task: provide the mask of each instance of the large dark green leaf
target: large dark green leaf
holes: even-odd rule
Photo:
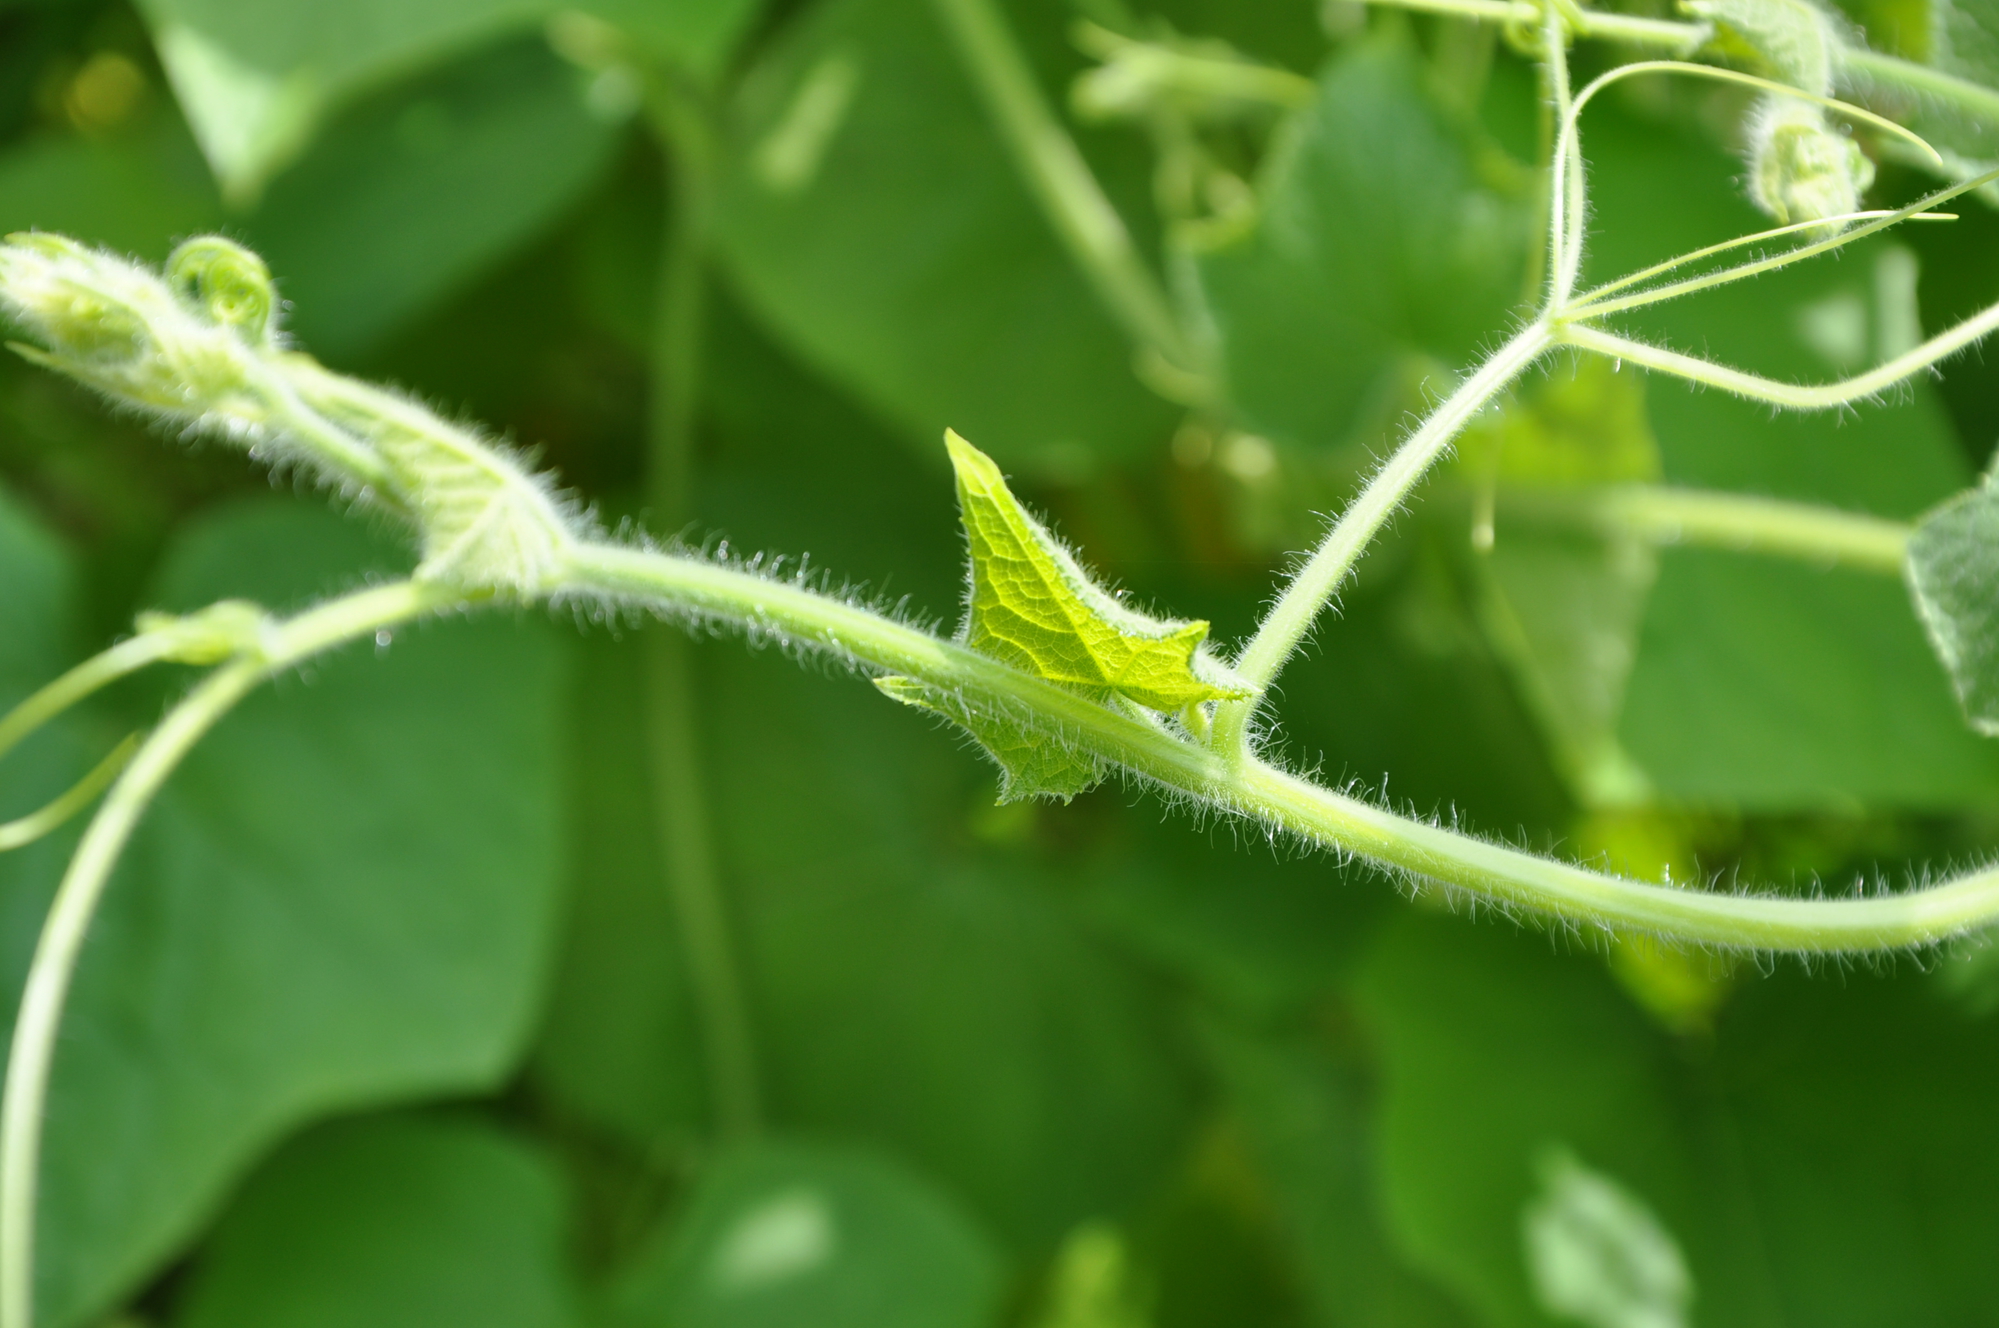
[[[1365,42],[1337,56],[1321,76],[1319,98],[1283,126],[1257,182],[1261,214],[1253,231],[1202,256],[1199,269],[1222,340],[1229,396],[1247,427],[1279,440],[1319,449],[1343,442],[1370,393],[1380,391],[1392,363],[1413,353],[1460,365],[1504,330],[1510,308],[1521,296],[1530,220],[1524,189],[1501,191],[1486,183],[1479,166],[1507,166],[1496,154],[1480,158],[1424,92],[1418,58],[1405,41],[1389,38]]]
[[[888,1328],[988,1328],[999,1310],[1003,1263],[992,1242],[933,1185],[886,1158],[861,1150],[771,1142],[725,1154],[714,1162],[677,1218],[623,1279],[614,1294],[613,1322],[621,1328]]]
[[[537,1082],[559,1105],[639,1149],[691,1143],[706,1118],[706,1081],[669,886],[664,878],[644,726],[633,722],[646,705],[644,644],[639,640],[592,636],[580,645],[570,710],[569,903],[562,954],[533,1062]]]
[[[574,73],[534,41],[504,44],[367,103],[333,124],[305,159],[273,185],[247,226],[249,240],[262,250],[296,311],[295,330],[313,351],[332,358],[351,356],[462,285],[543,229],[601,174],[620,138],[614,127],[585,108]]]
[[[741,906],[754,1002],[765,1037],[773,1111],[784,1121],[889,1143],[954,1185],[999,1233],[1027,1249],[1046,1246],[1082,1219],[1120,1211],[1139,1199],[1185,1126],[1186,1090],[1148,984],[1127,961],[1085,934],[1034,859],[964,843],[992,797],[988,775],[952,738],[849,681],[801,677],[787,660],[704,659],[714,729],[733,740],[714,755],[716,808],[730,887]]]
[[[1622,375],[1601,360],[1555,367],[1466,432],[1458,474],[1468,485],[1498,492],[1492,542],[1473,558],[1482,622],[1496,654],[1506,662],[1577,802],[1587,806],[1627,804],[1644,798],[1647,784],[1615,737],[1640,624],[1657,571],[1656,551],[1635,534],[1605,536],[1516,520],[1523,500],[1558,503],[1591,486],[1657,481],[1658,449],[1646,417],[1642,375]]]
[[[1210,1019],[1204,1032],[1232,1108],[1239,1116],[1268,1186],[1316,1323],[1349,1328],[1449,1328],[1464,1321],[1461,1312],[1437,1287],[1412,1272],[1387,1242],[1379,1224],[1373,1135],[1360,1067],[1337,1056],[1326,1040],[1298,1032],[1274,1033]]]
[[[220,205],[195,148],[178,119],[167,113],[109,140],[55,135],[15,144],[0,158],[0,233],[32,229],[56,231],[122,252],[162,259],[178,237],[215,226],[221,217]]]
[[[174,1323],[179,1328],[470,1328],[576,1328],[579,1307],[564,1264],[566,1197],[552,1166],[532,1149],[488,1127],[445,1119],[391,1117],[344,1122],[319,1129],[289,1144],[251,1177],[204,1247]]]
[[[46,1149],[39,1296],[45,1323],[63,1326],[103,1307],[188,1242],[228,1184],[264,1149],[302,1121],[343,1107],[492,1086],[516,1061],[533,1015],[549,946],[557,877],[555,700],[561,671],[554,641],[534,624],[492,620],[405,628],[389,649],[351,648],[278,680],[229,716],[169,784],[116,873],[80,969],[54,1068]],[[220,514],[186,532],[168,561],[156,598],[173,609],[244,593],[278,608],[396,562],[349,523],[316,508],[269,502]]]
[[[1552,955],[1541,936],[1413,916],[1386,934],[1359,987],[1383,1059],[1382,1166],[1391,1226],[1409,1256],[1454,1287],[1493,1324],[1543,1324],[1523,1253],[1522,1220],[1542,1189],[1536,1168],[1558,1148],[1644,1204],[1686,1254],[1696,1291],[1690,1321],[1712,1326],[1986,1321],[1998,1283],[1985,1251],[1999,1235],[1987,1197],[1999,1176],[1999,1154],[1985,1129],[1995,1084],[1994,1025],[1960,1023],[1912,977],[1829,980],[1786,974],[1752,983],[1721,1018],[1712,1042],[1674,1044],[1648,1026],[1589,957]]]
[[[71,552],[0,488],[0,716],[62,672],[71,662],[69,646],[78,576]],[[70,836],[55,836],[0,856],[0,958],[10,975],[24,971],[52,890],[71,842]],[[71,724],[59,721],[0,758],[0,822],[28,814],[55,797],[88,767],[87,751]]]
[[[1126,456],[1164,439],[1172,414],[1139,386],[1130,369],[1131,348],[1094,303],[995,135],[930,5],[921,0],[838,0],[807,10],[744,81],[716,231],[736,282],[759,315],[811,360],[930,448],[949,425],[1004,462],[1074,471],[1093,457]],[[1014,18],[1035,36],[1057,33],[1065,20],[1036,5]]]

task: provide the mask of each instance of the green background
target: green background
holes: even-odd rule
[[[1641,1202],[1685,1257],[1698,1325],[1999,1324],[1999,965],[1977,941],[1854,964],[1683,953],[1400,896],[1388,880],[1228,822],[1200,822],[1115,779],[1069,804],[994,805],[998,775],[963,740],[854,678],[705,634],[690,649],[691,741],[756,1064],[757,1128],[716,1118],[700,1006],[661,843],[646,704],[660,624],[556,609],[429,621],[285,674],[230,717],[175,777],[120,867],[83,959],[49,1099],[38,1299],[46,1328],[584,1328],[1383,1328],[1554,1323],[1522,1245],[1542,1158],[1561,1148]],[[185,235],[220,229],[269,257],[298,346],[532,447],[604,524],[797,558],[918,619],[955,627],[964,580],[942,429],[966,434],[1110,583],[1240,642],[1287,564],[1453,372],[1503,339],[1532,281],[1538,95],[1532,65],[1472,24],[1284,0],[1017,1],[1004,9],[1038,79],[1152,263],[1214,336],[1219,397],[1193,410],[1157,396],[1045,220],[924,0],[604,0],[580,13],[542,0],[0,0],[0,229],[54,229],[156,262]],[[1481,560],[1466,539],[1473,446],[1384,537],[1283,683],[1275,743],[1289,763],[1485,835],[1634,872],[1829,894],[1926,880],[1999,844],[1999,748],[1968,728],[1898,584],[1862,573],[1679,549],[1639,562],[1521,532]],[[133,613],[244,595],[283,610],[412,566],[399,532],[221,449],[161,438],[12,356],[0,365],[0,706],[128,632]],[[1973,357],[1854,412],[1803,417],[1558,358],[1473,433],[1528,439],[1587,480],[1659,479],[1911,519],[1973,482],[1999,435],[1999,373]],[[1872,356],[1907,303],[1880,274],[1917,264],[1916,309],[1932,331],[1999,296],[1999,215],[1965,200],[1961,217],[1631,321],[1639,332],[1774,375],[1822,380],[1851,369],[1819,329],[1850,313]],[[1595,202],[1588,272],[1602,278],[1765,224],[1740,195],[1740,96],[1656,82],[1599,102],[1585,128]],[[1068,115],[1077,22],[1212,39],[1311,80],[1305,103],[1202,129],[1209,167],[1251,204],[1188,226],[1154,195],[1155,136]],[[670,214],[687,196],[633,91],[636,64],[666,69],[709,131],[699,381],[657,376],[656,304]],[[0,762],[0,818],[37,807],[186,685],[173,670],[124,685]],[[0,983],[12,1001],[75,829],[0,859]],[[1910,3],[1854,13],[1881,46],[1978,67],[1983,9]],[[697,400],[690,523],[647,507],[648,405],[662,391]],[[802,167],[768,166],[803,86],[847,81]],[[1884,164],[1875,197],[1899,203],[1926,183]],[[1604,762],[1637,775],[1636,796],[1604,797]],[[1582,398],[1573,437],[1545,423]]]

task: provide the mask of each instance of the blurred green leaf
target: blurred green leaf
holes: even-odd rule
[[[1954,497],[1921,518],[1909,546],[1908,568],[1910,588],[1932,644],[1949,674],[1970,725],[1987,736],[1999,735],[1999,494],[1990,475],[1978,486]]]
[[[571,5],[555,0],[353,0],[338,4],[301,4],[286,0],[139,0],[176,93],[225,193],[243,203],[255,199],[273,175],[300,155],[330,110],[365,92],[497,37],[531,27],[559,10],[578,9],[622,26],[663,54],[705,70],[716,67],[754,12],[755,0],[619,0]]]
[[[45,1159],[39,1299],[45,1322],[61,1328],[101,1309],[189,1242],[234,1177],[275,1140],[311,1117],[364,1104],[493,1087],[514,1065],[533,1017],[551,938],[557,879],[554,703],[561,670],[555,641],[528,626],[493,619],[406,628],[390,649],[352,648],[266,687],[220,725],[166,788],[114,878],[81,966],[53,1071]],[[184,610],[227,595],[250,595],[277,609],[399,563],[352,524],[318,508],[271,502],[222,513],[186,531],[167,561],[155,602]]]
[[[584,107],[574,74],[538,43],[522,41],[501,45],[364,104],[334,123],[306,158],[274,184],[246,226],[250,241],[262,251],[295,311],[294,330],[315,353],[337,360],[363,351],[544,229],[602,175],[620,139],[614,128]]]
[[[715,1159],[676,1220],[615,1288],[613,1322],[623,1328],[906,1328],[989,1328],[1000,1309],[1003,1262],[988,1238],[931,1184],[887,1159],[862,1150],[773,1142],[739,1149]]]
[[[1785,811],[1862,800],[1940,808],[1990,799],[1999,789],[1999,757],[1964,727],[1899,587],[1855,573],[1691,550],[1667,552],[1642,627],[1619,733],[1626,750],[1667,801]],[[1775,414],[1761,405],[1667,381],[1650,383],[1647,405],[1668,482],[1805,500],[1893,518],[1909,518],[1967,486],[1962,452],[1931,387],[1919,379],[1890,400],[1845,413]],[[1913,254],[1892,243],[1870,239],[1845,250],[1837,264],[1821,260],[1651,310],[1632,322],[1637,333],[1758,372],[1799,381],[1829,381],[1904,349],[1920,339]],[[1765,224],[1735,192],[1739,163],[1693,137],[1606,106],[1584,132],[1596,196],[1590,272],[1610,277]]]
[[[1998,1027],[1945,1016],[1929,984],[1907,978],[1767,978],[1738,993],[1708,1041],[1673,1042],[1648,1028],[1590,957],[1550,955],[1545,938],[1410,914],[1389,929],[1360,979],[1359,994],[1382,1055],[1382,1165],[1391,1229],[1411,1258],[1451,1285],[1493,1325],[1543,1324],[1529,1280],[1520,1224],[1537,1191],[1535,1160],[1557,1145],[1643,1203],[1682,1247],[1696,1288],[1690,1321],[1719,1328],[1748,1325],[1979,1321],[1999,1291],[1999,1274],[1984,1253],[1992,1232],[1988,1195],[1999,1178],[1999,1162],[1983,1138],[1999,1076]]]
[[[536,1081],[558,1104],[642,1152],[653,1153],[698,1140],[706,1115],[705,1067],[681,955],[677,922],[664,876],[644,727],[632,721],[644,708],[644,648],[638,640],[591,634],[580,643],[569,708],[568,903],[560,960],[533,1059]],[[659,625],[646,631],[679,631],[677,626]]]
[[[1232,1110],[1240,1116],[1262,1176],[1269,1186],[1292,1261],[1306,1290],[1314,1323],[1343,1328],[1454,1328],[1464,1322],[1461,1311],[1439,1288],[1411,1270],[1388,1243],[1379,1224],[1374,1134],[1360,1066],[1335,1054],[1325,1038],[1298,1032],[1261,1030],[1222,1019],[1208,1019],[1202,1029]]]
[[[1395,905],[1393,894],[1365,871],[1343,869],[1326,859],[1287,863],[1228,834],[1200,835],[1175,819],[1159,820],[1142,807],[1121,824],[1119,833],[1078,869],[1085,883],[1082,903],[1090,918],[1135,952],[1189,981],[1224,1008],[1252,1019],[1268,1019],[1290,1014],[1337,984],[1377,921]]]
[[[1925,0],[1926,31],[1921,34],[1918,54],[1940,69],[1989,88],[1999,87],[1999,7],[1990,0]],[[1964,113],[1943,98],[1923,98],[1912,107],[1908,115],[1915,129],[1955,159],[1965,175],[1982,172],[1999,153],[1999,127],[1984,119]],[[1988,204],[1994,200],[1990,185],[1978,191]],[[1913,27],[1906,18],[1901,24],[1885,26]]]
[[[1503,329],[1522,288],[1531,217],[1524,173],[1490,146],[1475,151],[1424,91],[1417,56],[1404,39],[1380,36],[1342,51],[1321,73],[1319,100],[1290,118],[1264,161],[1257,187],[1261,214],[1253,229],[1200,255],[1199,271],[1221,339],[1230,400],[1247,428],[1282,442],[1319,449],[1344,441],[1371,395],[1385,390],[1393,363],[1413,353],[1461,365]]]
[[[1669,1086],[1672,1069],[1662,1040],[1621,996],[1597,963],[1548,957],[1546,942],[1501,928],[1408,914],[1381,930],[1378,946],[1358,977],[1359,1001],[1380,1049],[1383,1082],[1379,1110],[1380,1166],[1388,1225],[1410,1260],[1452,1288],[1491,1325],[1541,1324],[1523,1256],[1521,1222],[1535,1191],[1534,1161],[1547,1147],[1562,1146],[1639,1196],[1692,1248],[1702,1323],[1741,1323],[1746,1305],[1732,1309],[1704,1273],[1704,1255],[1727,1235],[1700,1208],[1701,1187]]]
[[[1617,727],[1636,650],[1638,629],[1657,570],[1656,551],[1636,535],[1604,536],[1514,520],[1523,504],[1561,500],[1593,485],[1656,481],[1659,477],[1658,448],[1646,416],[1642,376],[1620,374],[1600,359],[1553,367],[1545,379],[1515,396],[1497,415],[1474,424],[1460,445],[1460,473],[1497,507],[1489,548],[1475,548],[1482,622],[1497,655],[1507,663],[1577,801],[1588,806],[1628,804],[1648,793],[1647,780],[1617,742]]]
[[[388,1117],[343,1122],[311,1132],[286,1146],[249,1179],[203,1247],[173,1323],[176,1328],[520,1328],[576,1328],[579,1307],[564,1264],[565,1194],[554,1168],[532,1149],[486,1126],[440,1118]]]
[[[4,490],[0,488],[0,582],[6,589],[0,600],[0,708],[8,709],[59,673],[63,666],[74,574],[69,555],[62,545]]]
[[[725,665],[711,653],[703,662],[715,743],[713,788],[727,881],[740,911],[754,1008],[758,1010],[774,1116],[800,1129],[836,1131],[889,1144],[957,1188],[995,1231],[1026,1252],[1046,1248],[1081,1220],[1121,1212],[1140,1196],[1185,1126],[1188,1088],[1172,1042],[1152,1005],[1156,989],[1119,953],[1091,939],[1031,859],[971,841],[968,820],[992,798],[978,765],[922,720],[847,684],[805,677],[780,658]]]
[[[163,258],[179,236],[214,227],[221,218],[221,207],[194,146],[176,117],[162,114],[134,130],[106,140],[75,135],[35,137],[11,145],[0,158],[0,233],[33,229],[57,231],[95,245],[156,260]]]
[[[73,552],[0,487],[0,716],[57,676],[73,661],[69,645],[80,578]],[[0,823],[35,811],[63,792],[116,738],[115,731],[97,735],[103,748],[93,754],[82,742],[76,724],[65,716],[0,757]],[[0,961],[9,975],[24,972],[40,929],[41,920],[73,840],[73,833],[59,833],[0,856]]]
[[[1131,370],[1131,350],[1078,277],[991,128],[929,5],[920,0],[833,0],[800,14],[742,82],[715,231],[734,280],[758,315],[806,357],[901,427],[927,452],[946,426],[973,438],[1006,465],[1069,474],[1161,444],[1171,427],[1172,410],[1140,387]],[[1030,42],[1061,33],[1067,19],[1038,6],[1013,15]],[[1107,141],[1121,175],[1143,178],[1138,144],[1120,137]]]

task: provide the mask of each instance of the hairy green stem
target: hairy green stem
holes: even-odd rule
[[[1602,929],[1646,931],[1689,942],[1739,948],[1821,953],[1875,950],[1932,943],[1999,920],[1999,870],[1977,872],[1940,886],[1900,894],[1828,900],[1717,893],[1626,879],[1484,841],[1326,789],[1251,756],[1235,761],[961,646],[804,588],[682,556],[586,543],[571,551],[568,578],[576,590],[677,613],[727,620],[758,634],[831,650],[872,670],[913,676],[934,686],[996,702],[1072,744],[1202,805],[1243,814],[1343,854],[1353,854],[1413,881],[1459,889],[1480,898]]]
[[[147,806],[186,754],[245,694],[274,673],[356,637],[370,634],[464,597],[409,581],[349,594],[301,614],[266,633],[258,649],[214,670],[162,720],[133,756],[88,827],[57,890],[30,965],[14,1029],[0,1111],[0,1328],[31,1328],[33,1320],[34,1231],[43,1112],[58,1026],[81,946],[113,867]]]
[[[660,863],[670,895],[690,987],[701,1029],[712,1124],[719,1136],[738,1139],[758,1130],[762,1112],[756,1044],[713,838],[712,816],[705,793],[694,642],[679,632],[653,631],[643,637],[646,730]],[[687,91],[665,82],[654,119],[670,170],[669,218],[662,249],[651,347],[647,500],[656,527],[675,533],[694,516],[695,436],[699,410],[713,168],[709,125]]]
[[[1813,385],[1793,384],[1756,375],[1579,324],[1564,324],[1558,331],[1559,342],[1782,407],[1804,410],[1831,409],[1884,392],[1999,328],[1999,305],[1994,306],[1867,372],[1834,383]]]
[[[1074,142],[1054,114],[994,0],[932,0],[1006,146],[1065,247],[1106,308],[1136,345],[1160,358],[1176,375],[1204,379],[1207,374],[1158,278],[1144,263],[1121,216],[1110,202]]]
[[[1538,320],[1520,331],[1467,378],[1391,456],[1337,521],[1311,557],[1298,569],[1232,667],[1255,692],[1249,699],[1222,703],[1217,712],[1213,741],[1215,750],[1234,755],[1245,751],[1249,722],[1279,671],[1307,636],[1321,611],[1334,596],[1374,537],[1471,419],[1535,361],[1552,344],[1549,325]]]

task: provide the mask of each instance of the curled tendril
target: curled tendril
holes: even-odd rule
[[[27,698],[0,719],[0,758],[43,726],[109,684],[158,662],[211,665],[235,658],[261,656],[272,623],[256,604],[234,600],[220,602],[191,615],[141,614],[136,635],[90,658]],[[0,825],[0,852],[22,847],[59,827],[91,802],[123,768],[136,749],[136,736],[127,739],[77,784],[35,813]]]
[[[259,255],[223,237],[206,234],[180,244],[167,261],[164,274],[177,296],[217,325],[232,328],[253,344],[268,343],[275,332],[276,296],[268,267]]]

